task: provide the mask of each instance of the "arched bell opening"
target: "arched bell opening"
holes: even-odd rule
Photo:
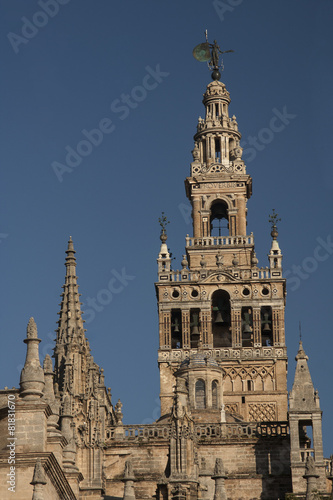
[[[261,330],[262,346],[271,346],[273,345],[273,341],[272,318],[272,308],[269,306],[265,306],[261,307]]]
[[[200,334],[200,325],[199,321],[200,315],[200,309],[191,309],[190,312],[190,342],[191,348],[196,348],[199,346]]]
[[[217,200],[212,203],[210,211],[210,236],[218,236],[229,235],[229,223],[228,210],[228,206],[226,202],[222,200]]]
[[[206,407],[206,390],[205,381],[202,379],[198,379],[195,384],[195,405],[196,409],[205,409]]]
[[[215,347],[227,347],[232,345],[231,340],[231,319],[230,296],[226,291],[222,290],[218,290],[213,293],[212,298],[212,323],[213,345]]]
[[[253,347],[253,316],[252,307],[242,307],[241,317],[242,319],[242,346],[245,347]]]
[[[182,329],[181,310],[179,309],[172,309],[171,314],[171,348],[173,349],[182,348]]]

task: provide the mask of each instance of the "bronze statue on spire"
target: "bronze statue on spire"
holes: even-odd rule
[[[220,69],[222,72],[224,68],[222,58],[221,60],[221,64],[219,64],[220,55],[235,51],[231,50],[221,51],[216,39],[212,45],[208,41],[207,29],[205,32],[206,42],[200,44],[196,46],[193,50],[193,55],[198,61],[203,62],[207,62],[209,68],[212,72],[212,80],[219,80],[221,77]]]

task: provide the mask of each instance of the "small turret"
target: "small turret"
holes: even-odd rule
[[[157,260],[158,264],[158,271],[159,279],[163,280],[164,279],[168,279],[167,277],[163,278],[163,276],[170,272],[171,268],[171,258],[166,242],[167,239],[166,226],[169,222],[165,215],[162,211],[162,215],[159,219],[159,223],[161,227],[161,235],[160,233],[161,246],[158,258]]]
[[[269,220],[272,230],[271,229],[272,243],[271,248],[268,256],[269,260],[270,268],[273,276],[277,276],[281,275],[282,271],[282,255],[277,238],[278,237],[277,222],[282,220],[278,216],[274,209],[271,216],[270,214]]]
[[[316,481],[316,489],[321,492],[326,491],[326,474],[323,454],[322,431],[322,410],[321,412],[318,393],[314,388],[308,365],[308,357],[304,351],[302,341],[299,341],[299,348],[296,358],[296,368],[294,381],[292,389],[290,393],[289,402],[290,444],[292,479],[294,493],[301,493],[312,487]],[[315,475],[311,474],[316,467]]]

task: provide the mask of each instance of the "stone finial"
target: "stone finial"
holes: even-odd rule
[[[187,269],[188,263],[186,256],[187,255],[183,255],[183,258],[181,262],[182,268],[183,270]]]
[[[29,320],[27,327],[27,339],[33,339],[31,338],[37,339],[38,337],[37,330],[37,326],[33,317],[32,316]]]
[[[214,473],[214,474],[213,478],[218,477],[226,477],[225,475],[225,471],[223,462],[221,458],[217,458],[215,462]]]
[[[53,375],[53,367],[51,358],[49,354],[46,354],[45,358],[44,359],[43,365],[44,373],[52,373]]]
[[[44,373],[39,360],[39,350],[38,346],[41,341],[37,335],[37,327],[33,318],[30,318],[27,328],[27,336],[24,341],[27,345],[27,351],[25,363],[20,375],[20,389],[21,397],[27,400],[39,400],[43,395],[43,389],[45,384],[44,379]]]
[[[238,258],[236,253],[232,254],[234,255],[232,262],[232,263],[235,267],[238,266],[239,262]]]
[[[49,355],[47,353],[44,360],[43,365],[45,384],[43,392],[44,392],[44,398],[49,402],[55,401],[55,397],[53,383],[53,377],[54,375],[53,370],[52,361]]]
[[[47,482],[45,478],[45,474],[44,469],[42,465],[41,460],[42,459],[38,458],[35,465],[34,471],[33,478],[30,484],[34,485],[39,484],[45,485]]]
[[[47,481],[46,481],[44,469],[41,463],[41,459],[39,458],[38,458],[35,465],[34,471],[33,478],[30,484],[34,486],[32,500],[45,500],[45,498],[43,492],[43,488],[46,483],[47,485]]]
[[[105,379],[104,373],[104,369],[102,367],[100,370],[99,383],[102,385],[104,385]]]
[[[257,266],[258,263],[258,259],[254,250],[251,258],[251,263],[253,266]]]

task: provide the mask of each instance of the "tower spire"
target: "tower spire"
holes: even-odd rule
[[[72,237],[69,238],[66,254],[65,264],[66,268],[65,280],[60,307],[55,352],[55,367],[56,381],[59,385],[59,390],[64,392],[64,390],[75,393],[84,393],[84,382],[82,374],[84,368],[86,364],[86,358],[90,356],[90,351],[89,344],[85,336],[84,323],[82,316],[80,297],[77,281],[75,252]],[[79,370],[73,373],[72,353],[75,350],[76,355],[80,357]]]
[[[84,328],[82,316],[80,297],[77,281],[76,270],[76,263],[75,252],[72,238],[71,236],[68,242],[68,247],[66,251],[66,257],[65,264],[66,268],[65,283],[63,287],[61,306],[59,316],[57,335],[57,341],[68,341],[74,337],[72,336],[79,338],[81,335],[82,341],[84,336]]]

